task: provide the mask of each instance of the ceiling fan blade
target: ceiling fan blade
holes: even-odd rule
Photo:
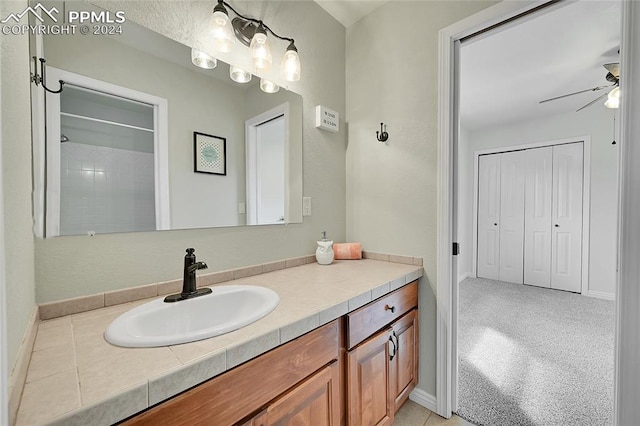
[[[611,63],[607,64],[604,64],[605,69],[617,78],[619,78],[619,74],[620,64],[618,63]]]
[[[600,100],[604,98],[609,94],[607,93],[605,93],[600,96],[587,104],[583,106],[577,110],[575,111],[578,112],[582,110],[594,104]]]
[[[595,87],[590,89],[587,89],[567,94],[556,97],[543,100],[538,103],[543,103],[552,101],[560,99],[578,94],[583,93],[605,89],[615,86],[615,83],[614,85],[602,86]]]

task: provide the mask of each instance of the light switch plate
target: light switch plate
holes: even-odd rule
[[[246,214],[246,204],[244,202],[240,202],[239,204],[238,202],[238,213],[241,214]]]

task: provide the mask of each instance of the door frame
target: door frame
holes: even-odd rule
[[[170,230],[170,209],[168,131],[168,103],[167,99],[159,97],[64,70],[53,67],[47,66],[47,84],[51,87],[55,87],[59,79],[70,85],[124,98],[153,106],[154,122],[154,166],[156,230]],[[46,153],[46,168],[43,174],[45,182],[39,182],[41,174],[35,174],[34,188],[45,188],[44,200],[46,208],[44,219],[45,228],[42,237],[60,236],[60,145],[59,140],[60,128],[60,108],[59,95],[46,93],[46,99],[57,99],[57,101],[46,103],[45,121],[47,130],[41,141],[36,141],[47,148],[34,149],[34,153]],[[45,206],[34,206],[36,211],[45,211]],[[45,163],[39,159],[38,164]]]
[[[459,60],[457,48],[461,39],[505,22],[525,13],[554,4],[555,0],[527,1],[517,2],[501,2],[482,11],[440,30],[438,44],[438,129],[437,222],[436,369],[436,411],[441,417],[450,418],[453,408],[457,408],[457,274],[452,248],[455,234],[454,183],[456,178],[454,165],[457,133],[457,64]],[[633,401],[639,390],[640,369],[634,356],[640,348],[640,338],[636,329],[640,316],[640,287],[636,285],[639,273],[637,257],[640,253],[640,225],[635,218],[640,210],[640,195],[637,190],[638,174],[631,165],[635,161],[640,163],[640,148],[626,146],[625,142],[640,138],[640,124],[635,123],[631,114],[640,112],[640,87],[633,84],[633,78],[624,78],[640,71],[640,59],[633,54],[639,50],[632,41],[640,32],[633,24],[635,19],[640,22],[640,3],[624,0],[622,6],[621,53],[621,85],[632,95],[621,97],[621,119],[618,124],[621,145],[620,158],[620,228],[619,274],[616,286],[616,330],[614,388],[614,418],[618,424],[636,420],[640,415],[640,406]]]
[[[5,225],[4,216],[4,206],[3,173],[0,173],[0,424],[9,424],[9,381],[8,349],[7,334],[7,322],[6,307],[7,295],[6,290],[5,245],[5,240],[4,229]],[[0,164],[2,164],[2,149],[0,149]],[[2,146],[2,136],[0,132],[0,146]],[[0,116],[0,129],[2,125]]]
[[[589,269],[590,211],[590,171],[591,159],[590,153],[591,137],[587,135],[570,138],[522,144],[511,146],[474,151],[474,178],[473,193],[472,256],[472,272],[473,276],[477,277],[477,241],[478,237],[477,233],[478,219],[478,189],[479,157],[482,155],[488,155],[546,147],[575,143],[583,143],[583,182],[582,187],[583,191],[582,200],[582,248],[581,281],[581,294],[592,297],[606,298],[612,300],[611,298],[599,293],[594,293],[590,294],[588,289],[589,279]]]

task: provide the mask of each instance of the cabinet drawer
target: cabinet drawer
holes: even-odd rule
[[[414,281],[400,289],[370,303],[347,315],[347,348],[351,349],[384,327],[402,316],[410,310],[418,306],[418,282]]]
[[[232,425],[266,404],[324,366],[338,358],[339,352],[340,326],[338,321],[334,321],[214,378],[125,421],[123,425],[178,426],[211,425]]]

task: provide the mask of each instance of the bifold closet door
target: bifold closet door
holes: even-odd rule
[[[500,155],[483,155],[479,157],[478,180],[478,218],[477,257],[477,277],[499,280],[500,247],[499,229],[500,217]]]
[[[582,235],[583,181],[583,143],[578,143],[553,146],[553,189],[551,243],[551,288],[575,292],[581,292],[582,265]]]
[[[500,210],[499,233],[499,281],[523,284],[524,228],[524,219],[525,197],[524,193],[525,179],[525,173],[524,168],[526,151],[514,151],[500,154]]]
[[[529,150],[526,161],[525,199],[524,283],[533,285],[581,293],[582,265],[582,217],[583,185],[583,143],[573,143]]]
[[[478,201],[478,242],[477,251],[478,277],[523,284],[524,199],[524,151],[519,151],[479,156]]]
[[[551,283],[551,250],[552,204],[553,147],[545,147],[528,150],[526,165],[525,194],[525,232],[524,283],[537,286],[549,288]]]

